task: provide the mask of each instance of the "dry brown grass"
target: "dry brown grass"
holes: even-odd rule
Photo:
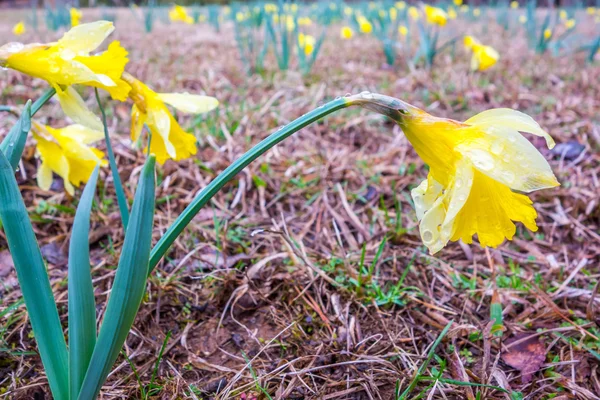
[[[397,382],[403,390],[413,380],[431,345],[447,323],[454,321],[424,376],[432,377],[445,359],[444,378],[498,386],[523,393],[526,398],[597,398],[599,391],[600,320],[597,316],[600,251],[600,147],[598,66],[584,64],[582,55],[567,57],[537,56],[526,49],[522,34],[505,33],[489,24],[486,34],[482,23],[468,28],[501,51],[502,59],[488,74],[468,73],[469,57],[459,48],[454,59],[440,55],[433,72],[407,70],[402,56],[394,69],[382,67],[384,59],[376,40],[359,38],[343,43],[334,28],[311,74],[304,78],[296,72],[276,72],[271,59],[265,75],[245,76],[230,28],[217,35],[209,27],[161,26],[147,36],[140,22],[128,22],[129,10],[119,14],[115,36],[130,52],[129,71],[162,91],[206,92],[221,99],[220,112],[194,122],[190,117],[180,121],[196,133],[200,144],[196,159],[161,166],[157,191],[156,238],[211,178],[269,133],[332,97],[368,90],[396,96],[438,115],[461,119],[492,107],[511,107],[529,113],[561,143],[579,142],[586,150],[567,158],[546,151],[541,140],[530,138],[550,161],[562,187],[533,194],[540,230],[533,234],[520,225],[515,240],[490,251],[490,260],[479,246],[454,243],[434,257],[427,255],[419,240],[415,213],[409,201],[409,189],[426,177],[426,170],[397,126],[367,112],[349,109],[301,131],[245,170],[201,212],[148,282],[148,294],[124,349],[146,385],[167,332],[172,333],[158,371],[159,399],[188,398],[191,384],[199,389],[196,398],[267,398],[260,388],[277,399],[392,399]],[[61,315],[66,320],[65,254],[76,202],[56,186],[54,192],[43,192],[34,185],[36,161],[32,142],[18,176],[44,250]],[[49,398],[48,390],[24,309],[22,305],[0,320],[0,359],[0,390],[9,398]],[[113,204],[99,207],[93,215],[92,263],[99,313],[104,310],[123,238],[110,180],[106,180],[99,199]],[[130,189],[134,188],[145,155],[128,147],[129,104],[112,103],[109,117],[122,177]],[[538,332],[544,361],[530,382],[502,360],[509,340]],[[422,381],[408,398],[452,399],[509,398],[497,390]],[[403,278],[396,304],[376,306],[372,289],[354,286],[349,279],[359,279],[362,246],[369,266],[385,236],[389,238],[374,269],[378,284],[387,292]],[[1,104],[19,104],[40,94],[46,85],[12,71],[0,73]],[[103,391],[103,399],[139,398],[140,387],[128,362],[120,358]],[[22,297],[4,250],[0,250],[0,314]],[[504,331],[501,339],[491,334],[490,309],[493,294],[503,307]],[[39,119],[55,125],[64,124],[57,103],[43,108]],[[13,120],[6,114],[0,114],[0,134],[5,133]],[[2,21],[0,43],[9,40],[11,23]],[[397,211],[407,232],[394,233]],[[25,39],[47,41],[46,34],[28,34]],[[259,188],[252,177],[260,177],[267,185]],[[0,249],[6,249],[5,237],[0,233]]]

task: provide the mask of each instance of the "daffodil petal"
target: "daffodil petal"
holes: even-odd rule
[[[423,218],[424,214],[433,206],[437,198],[439,197],[443,190],[443,186],[434,179],[430,173],[427,179],[422,182],[419,186],[411,190],[411,196],[415,205],[415,210],[419,221]]]
[[[131,118],[131,138],[133,142],[137,142],[142,132],[143,127],[146,121],[146,114],[141,113],[138,107],[134,104],[132,107]]]
[[[38,172],[38,185],[45,190],[49,190],[52,182],[52,171],[63,178],[65,190],[72,195],[74,194],[74,187],[69,181],[69,176],[70,168],[69,163],[64,153],[59,144],[45,139],[40,136],[36,136],[37,144],[37,149],[42,160],[42,164]]]
[[[455,150],[471,160],[476,169],[511,188],[523,192],[530,192],[536,190],[558,186],[559,185],[548,162],[536,148],[515,129],[500,125],[493,127],[488,127],[483,130],[484,135],[466,141],[457,145]],[[480,124],[476,129],[480,130]]]
[[[171,121],[171,116],[167,109],[162,107],[150,107],[148,110],[148,118],[147,123],[150,128],[153,135],[151,139],[152,141],[161,139],[164,144],[167,154],[172,158],[176,158],[176,149],[170,141]],[[155,137],[157,133],[159,137]]]
[[[113,23],[108,21],[97,21],[91,23],[81,24],[70,29],[57,43],[62,49],[68,49],[78,55],[86,55],[98,48],[102,43],[115,29]]]
[[[75,122],[75,123],[83,125],[99,131],[104,129],[99,117],[92,113],[87,107],[80,95],[70,86],[69,86],[64,90],[57,89],[57,97],[65,114]]]
[[[69,137],[73,139],[82,144],[88,145],[104,139],[104,132],[88,128],[88,127],[78,124],[73,124],[75,125],[70,125],[61,129],[62,135]]]
[[[453,234],[451,240],[462,240],[466,243],[472,243],[472,236],[477,233],[481,246],[498,247],[506,238],[511,240],[516,232],[516,227],[513,221],[519,221],[532,231],[537,231],[537,226],[535,220],[537,213],[533,207],[531,201],[527,196],[512,192],[508,187],[478,171],[475,171],[473,185],[466,203],[456,217]]]
[[[506,108],[498,108],[481,112],[464,122],[465,123],[483,128],[492,127],[507,127],[518,131],[530,133],[545,138],[548,148],[552,149],[555,144],[553,139],[548,133],[544,131],[536,121],[528,115],[518,111]]]
[[[46,163],[42,162],[38,168],[37,173],[37,182],[39,187],[43,190],[47,191],[50,189],[53,180],[52,171]]]
[[[199,114],[208,112],[214,109],[219,105],[219,101],[214,97],[199,95],[195,95],[187,93],[159,93],[158,98],[164,102],[176,108],[177,110],[188,113]]]

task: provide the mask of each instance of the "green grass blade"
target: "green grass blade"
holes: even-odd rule
[[[99,168],[96,167],[84,189],[77,210],[74,221],[69,249],[68,278],[68,298],[69,376],[70,398],[76,399],[87,370],[96,342],[96,311],[90,265],[89,244],[90,217],[98,176]]]
[[[410,393],[417,385],[421,380],[425,371],[431,360],[435,354],[435,351],[451,327],[454,321],[450,321],[440,334],[433,344],[428,353],[427,357],[425,361],[419,368],[414,378],[410,384],[404,392],[400,395],[399,399],[406,399]]]
[[[248,165],[274,146],[293,134],[310,124],[336,111],[353,105],[344,98],[338,98],[314,110],[291,122],[256,145],[228,167],[207,185],[194,199],[168,229],[152,250],[149,273],[153,270],[172,244],[194,217],[210,200],[217,193],[231,180]]]
[[[4,154],[0,152],[0,218],[3,222],[5,233],[13,260],[35,337],[52,392],[56,400],[68,399],[68,354],[61,324],[46,269],[30,220],[11,166]]]
[[[109,162],[114,183],[119,208],[124,230],[127,230],[129,219],[129,210],[127,200],[120,177],[118,167],[116,163],[114,152],[112,147],[108,130],[105,112],[100,100],[98,90],[99,89],[95,88],[96,99],[102,115],[102,119]]]
[[[147,161],[141,174],[139,186],[136,192],[130,220],[130,225],[125,234],[125,239],[116,275],[96,345],[78,398],[82,400],[90,400],[96,398],[104,382],[119,354],[134,320],[144,295],[146,284],[151,243],[155,200],[155,157],[151,156]]]
[[[26,104],[17,122],[10,130],[0,145],[0,149],[7,159],[14,170],[18,169],[17,168],[26,143],[27,136],[31,128],[31,99]]]

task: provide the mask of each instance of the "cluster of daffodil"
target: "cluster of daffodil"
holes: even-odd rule
[[[472,51],[471,68],[474,72],[476,70],[483,71],[488,69],[496,64],[500,57],[499,53],[495,49],[490,46],[484,45],[472,36],[468,35],[464,37],[464,44],[467,50]]]
[[[73,187],[87,181],[96,164],[102,163],[101,152],[89,146],[104,137],[102,121],[89,108],[74,86],[87,86],[106,90],[115,101],[133,101],[131,138],[135,142],[139,142],[144,125],[148,127],[152,140],[147,140],[151,152],[155,154],[158,162],[163,163],[168,159],[181,160],[197,153],[195,136],[184,131],[168,109],[166,103],[182,112],[195,113],[204,113],[218,106],[217,100],[211,97],[181,93],[157,93],[124,71],[128,61],[128,54],[118,41],[110,42],[107,50],[98,54],[92,54],[114,30],[113,24],[107,20],[75,26],[55,43],[35,44],[8,43],[0,48],[0,65],[47,81],[55,91],[63,111],[76,124],[60,130],[34,123],[34,136],[38,143],[38,151],[42,160],[38,172],[38,180],[42,188],[49,188],[53,171],[64,179],[67,191],[73,195]]]

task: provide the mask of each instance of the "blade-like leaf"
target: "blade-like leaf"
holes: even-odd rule
[[[0,145],[0,150],[9,161],[13,169],[16,170],[25,146],[28,134],[31,128],[31,99],[26,104],[17,123],[13,126]]]
[[[0,152],[0,218],[3,222],[5,232],[35,337],[54,398],[58,400],[68,399],[68,356],[66,344],[52,291],[44,262],[26,209],[15,178],[13,169],[4,154]]]
[[[147,277],[153,224],[155,193],[155,179],[154,175],[155,157],[150,155],[141,174],[139,186],[136,192],[133,206],[117,271],[103,321],[98,338],[78,399],[83,400],[95,399],[119,354],[122,348],[136,315],[144,295]]]
[[[99,167],[96,167],[84,189],[78,206],[73,225],[69,249],[68,280],[68,308],[69,356],[70,398],[76,399],[87,370],[96,342],[96,312],[92,280],[90,268],[89,244],[90,217],[98,176]]]

